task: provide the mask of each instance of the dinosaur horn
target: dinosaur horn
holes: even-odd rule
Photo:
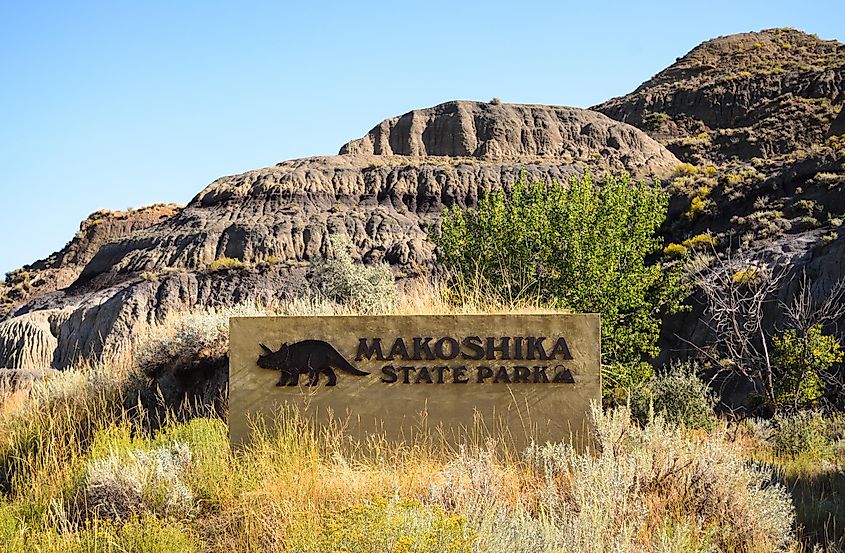
[[[273,354],[274,352],[269,348],[265,345],[261,343],[259,343],[259,345],[265,353],[269,354]]]

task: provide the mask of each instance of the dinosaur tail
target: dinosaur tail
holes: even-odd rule
[[[334,350],[331,355],[334,366],[348,373],[353,375],[362,376],[370,374],[370,373],[362,371],[356,368],[350,363],[338,352]]]

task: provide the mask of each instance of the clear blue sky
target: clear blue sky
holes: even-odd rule
[[[2,199],[0,273],[57,251],[74,235],[80,220],[99,208],[122,209],[158,202],[187,202],[213,179],[297,157],[335,153],[342,143],[363,134],[384,118],[451,99],[468,99],[589,106],[631,90],[702,41],[719,35],[788,25],[826,38],[845,39],[845,1],[833,1],[579,2],[464,3],[456,2],[249,2],[51,2],[2,0],[0,7],[0,195]]]

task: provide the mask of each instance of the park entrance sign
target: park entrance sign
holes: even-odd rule
[[[230,319],[229,425],[231,441],[236,447],[249,439],[250,421],[261,416],[269,422],[281,408],[294,409],[318,426],[330,424],[361,441],[374,433],[391,440],[412,441],[427,433],[453,444],[490,435],[519,447],[531,441],[562,440],[585,434],[591,400],[600,400],[600,334],[598,314],[515,314],[505,315],[238,317]]]

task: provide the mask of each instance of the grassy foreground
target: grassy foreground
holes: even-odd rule
[[[0,411],[0,547],[3,552],[148,551],[444,552],[555,551],[618,552],[811,551],[810,543],[834,542],[845,521],[842,451],[801,448],[787,456],[773,446],[764,424],[717,422],[711,431],[689,430],[656,416],[643,426],[636,423],[626,407],[604,411],[594,407],[595,450],[580,453],[564,443],[537,444],[524,451],[510,451],[490,441],[456,451],[432,445],[431,441],[395,446],[376,439],[354,444],[340,436],[318,433],[290,413],[256,426],[254,442],[244,451],[231,452],[224,420],[208,416],[184,422],[170,421],[150,432],[142,409],[126,409],[123,399],[137,371],[136,360],[125,357],[101,366],[78,368],[36,385],[26,400],[7,403]],[[178,357],[188,351],[213,350],[225,343],[225,314],[196,314],[153,331],[145,352]],[[296,312],[325,312],[325,306],[300,304]],[[423,306],[404,306],[403,311],[421,311]]]

